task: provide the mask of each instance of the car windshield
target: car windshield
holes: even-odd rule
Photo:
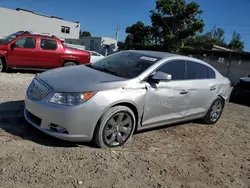
[[[106,57],[106,58],[100,60],[88,66],[98,70],[112,74],[121,77],[129,79],[137,77],[140,74],[152,65],[157,61],[159,60],[159,58],[140,54],[139,53],[129,52],[120,52],[122,53],[117,53]]]
[[[14,39],[18,36],[24,32],[20,31],[15,33],[14,33],[1,39],[0,40],[0,44],[6,44],[13,40]]]

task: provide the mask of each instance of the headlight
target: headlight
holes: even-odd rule
[[[94,96],[96,92],[86,92],[84,93],[56,93],[49,101],[49,102],[64,105],[73,106],[82,104],[88,100],[93,96]]]

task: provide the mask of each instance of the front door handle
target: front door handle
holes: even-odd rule
[[[183,95],[188,93],[188,91],[183,90],[179,92],[181,93],[179,94]]]
[[[210,91],[212,91],[216,90],[216,87],[212,87],[211,86]]]

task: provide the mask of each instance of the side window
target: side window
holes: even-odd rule
[[[92,56],[98,56],[98,54],[94,52],[92,52]]]
[[[40,44],[41,49],[46,50],[56,50],[57,48],[57,44],[56,40],[48,39],[41,39]]]
[[[187,64],[187,79],[208,79],[215,78],[215,72],[209,67],[200,63],[188,61]]]
[[[16,45],[16,48],[21,48],[34,49],[36,45],[36,41],[35,38],[27,37],[23,38],[18,39],[15,43]]]
[[[208,73],[208,78],[213,79],[215,78],[215,74],[214,70],[213,70],[209,67],[207,67]]]
[[[184,80],[185,78],[185,61],[179,60],[175,60],[177,61],[172,61],[167,63],[160,67],[157,71],[159,71],[172,75],[172,80]]]

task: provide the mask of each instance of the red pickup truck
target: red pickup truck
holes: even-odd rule
[[[64,46],[60,39],[59,39],[54,36],[48,36],[40,34],[36,34],[29,32],[19,31],[4,38],[0,40],[0,72],[6,71],[9,67],[16,69],[47,69],[59,67],[64,66],[71,66],[90,63],[90,53],[86,51],[80,50],[75,49]]]

